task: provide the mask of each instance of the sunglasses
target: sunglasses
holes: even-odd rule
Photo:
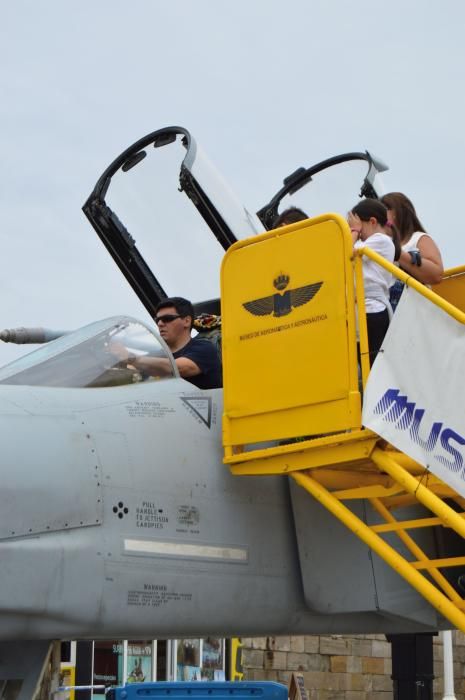
[[[157,316],[153,319],[157,325],[161,322],[165,323],[163,324],[169,323],[175,320],[176,319],[181,318],[181,316],[177,314],[165,314],[163,315]]]

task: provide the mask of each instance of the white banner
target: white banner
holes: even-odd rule
[[[426,467],[465,498],[465,327],[411,288],[406,288],[392,320],[381,350],[370,373],[363,399],[363,424],[384,438],[390,443]]]

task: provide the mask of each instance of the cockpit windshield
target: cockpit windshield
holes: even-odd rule
[[[92,388],[118,386],[179,376],[173,358],[162,340],[143,324],[128,317],[115,317],[102,321],[96,322],[46,344],[29,354],[0,369],[0,384],[76,388]],[[166,359],[164,373],[159,376],[149,376],[137,369],[134,364],[136,357],[148,356]]]

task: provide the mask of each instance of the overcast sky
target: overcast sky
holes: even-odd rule
[[[440,246],[447,266],[465,263],[465,243],[461,207],[464,196],[465,125],[465,41],[465,3],[461,0],[391,0],[382,3],[371,0],[233,0],[130,0],[3,0],[0,30],[0,87],[1,143],[0,200],[2,263],[0,328],[35,324],[58,328],[73,328],[107,316],[125,313],[147,320],[147,315],[80,210],[102,171],[124,148],[150,131],[173,124],[188,127],[251,211],[263,205],[280,186],[282,178],[297,168],[342,152],[369,149],[391,166],[384,178],[386,190],[401,190],[411,197],[424,224]],[[176,293],[176,258],[181,252],[174,248],[172,257],[163,261]],[[0,365],[24,350],[4,345],[0,346]]]

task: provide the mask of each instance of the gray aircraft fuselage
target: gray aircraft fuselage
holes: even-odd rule
[[[0,505],[0,639],[111,638],[177,637],[181,636],[328,633],[420,630],[439,626],[436,613],[398,577],[378,561],[374,567],[370,553],[296,486],[291,491],[286,477],[233,477],[222,461],[221,434],[222,390],[200,391],[180,377],[162,381],[104,388],[67,388],[0,385],[0,430],[2,447]]]

